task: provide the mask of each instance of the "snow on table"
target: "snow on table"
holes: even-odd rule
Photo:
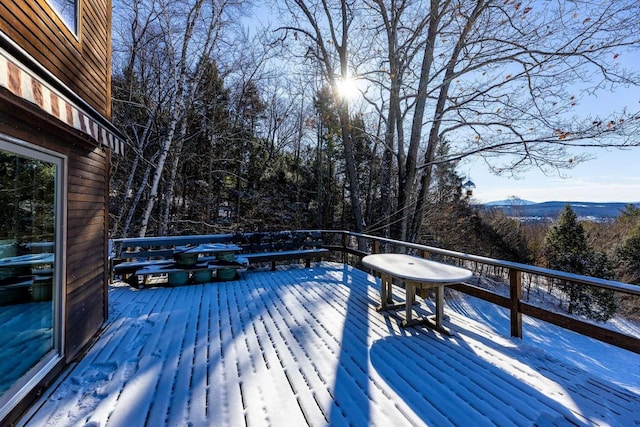
[[[561,358],[571,352],[555,351],[538,341],[522,341],[497,334],[492,323],[483,324],[456,313],[447,305],[452,338],[424,328],[401,329],[400,318],[375,312],[380,290],[372,276],[351,267],[325,262],[311,269],[291,268],[272,271],[247,272],[237,281],[170,288],[137,290],[124,286],[110,289],[110,322],[103,335],[85,356],[39,403],[24,421],[26,425],[175,426],[205,426],[396,425],[605,425],[624,426],[640,424],[640,393],[634,384],[640,376],[636,366],[624,377],[630,385],[589,371],[571,359]],[[606,345],[609,364],[638,364],[639,356]],[[451,293],[452,305],[473,318],[478,313],[456,293]],[[497,323],[504,322],[499,311],[483,313]],[[555,327],[548,341],[569,336]],[[426,300],[417,310],[427,314],[434,307]],[[396,300],[403,294],[396,289]]]

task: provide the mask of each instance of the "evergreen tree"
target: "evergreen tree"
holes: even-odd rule
[[[621,247],[615,252],[619,263],[618,270],[623,280],[629,283],[640,285],[640,224],[639,222],[625,240]]]
[[[317,91],[314,101],[314,105],[318,119],[316,125],[317,138],[316,157],[316,180],[315,187],[317,191],[316,196],[318,213],[316,227],[321,228],[333,228],[346,227],[338,224],[338,213],[343,210],[343,203],[347,202],[340,193],[340,189],[344,183],[342,179],[344,175],[339,172],[345,170],[340,160],[342,156],[341,148],[342,144],[339,118],[336,112],[335,100],[329,87],[322,87]]]
[[[549,268],[566,272],[603,278],[611,278],[611,265],[605,253],[597,253],[589,247],[585,230],[570,205],[567,205],[560,214],[558,221],[548,232],[545,241],[544,253]],[[616,313],[617,305],[613,291],[574,283],[569,281],[562,281],[560,287],[567,297],[568,306],[567,310],[569,314],[579,314],[595,320],[606,321]]]
[[[616,271],[618,280],[637,285],[640,285],[640,214],[640,209],[633,208],[633,211],[626,209],[618,220],[626,222],[629,225],[633,224],[632,229],[615,252],[617,263]],[[623,295],[620,299],[620,311],[625,317],[638,320],[640,317],[640,297],[629,295]],[[631,216],[625,216],[625,213],[631,213]]]
[[[477,216],[470,207],[467,199],[462,196],[462,179],[456,171],[457,162],[444,162],[434,165],[434,179],[429,195],[428,211],[423,220],[423,229],[425,233],[421,238],[423,242],[459,251],[471,251],[476,245],[475,230],[477,226]],[[449,145],[445,140],[438,146],[438,158],[446,158],[449,152]]]

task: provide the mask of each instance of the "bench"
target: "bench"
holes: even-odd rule
[[[117,239],[110,242],[112,247],[110,264],[112,277],[118,275],[133,286],[139,286],[138,276],[142,276],[144,284],[147,276],[153,276],[159,270],[167,274],[167,270],[175,266],[173,256],[176,247],[217,243],[234,244],[240,247],[244,267],[270,262],[272,271],[276,269],[277,262],[284,261],[295,261],[304,260],[306,267],[310,268],[312,260],[320,260],[329,255],[329,250],[323,247],[321,231],[286,231],[282,232],[258,232],[206,235],[176,236]],[[215,257],[201,257],[197,260],[199,264],[217,262]]]
[[[159,267],[173,264],[173,261],[168,259],[155,259],[157,260],[135,261],[130,261],[118,263],[112,266],[112,274],[120,276],[124,279],[128,279],[131,275],[135,273],[139,270],[151,267]]]
[[[247,268],[247,261],[238,256],[237,261],[231,261],[217,260],[209,262],[201,262],[191,266],[178,265],[174,262],[170,262],[166,264],[149,264],[145,267],[137,270],[125,281],[131,286],[141,289],[148,285],[151,279],[155,277],[156,283],[161,283],[170,286],[179,286],[194,283],[208,283],[214,281],[214,272],[217,280],[224,281],[236,279],[238,270]]]
[[[306,268],[310,268],[312,260],[320,260],[328,256],[329,250],[322,247],[321,233],[314,231],[299,231],[291,232],[288,231],[284,232],[271,232],[249,233],[243,234],[241,240],[234,242],[243,248],[242,257],[246,258],[250,264],[270,263],[272,272],[276,269],[276,265],[278,261],[286,261],[305,260],[305,264]]]
[[[115,275],[119,276],[126,280],[138,270],[155,266],[165,266],[173,262],[173,256],[175,248],[182,245],[191,245],[221,243],[228,243],[234,235],[230,234],[216,234],[210,235],[165,236],[155,237],[114,239],[110,241],[110,266],[112,282]]]
[[[235,234],[216,234],[212,235],[163,236],[159,237],[131,238],[116,239],[112,240],[112,259],[117,262],[122,262],[126,260],[141,260],[164,259],[172,256],[174,251],[177,246],[206,244],[221,243],[229,243],[234,238]]]

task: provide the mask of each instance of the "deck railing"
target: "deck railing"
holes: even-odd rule
[[[640,286],[557,271],[539,267],[458,252],[370,235],[340,230],[304,230],[309,233],[322,233],[322,247],[329,249],[341,262],[363,268],[361,261],[363,256],[373,253],[396,252],[406,253],[462,266],[471,269],[474,273],[473,283],[466,283],[449,286],[456,290],[506,308],[510,311],[510,332],[512,336],[522,338],[523,334],[522,315],[527,315],[581,334],[640,354],[640,337],[627,335],[604,327],[594,322],[550,310],[531,303],[523,295],[528,295],[533,282],[551,287],[555,281],[610,290],[627,296],[633,304],[640,306]],[[125,239],[119,239],[112,241],[117,254],[123,244],[149,249],[169,244],[195,244],[232,240],[233,234],[204,236],[173,236]],[[480,277],[486,279],[490,277],[498,277],[498,282],[508,286],[502,293],[480,286]]]
[[[361,267],[360,261],[363,256],[372,253],[395,252],[409,253],[426,258],[434,258],[442,261],[465,266],[472,269],[477,276],[488,274],[486,268],[491,268],[495,275],[504,277],[509,285],[508,296],[484,288],[471,283],[450,286],[459,291],[506,308],[510,311],[510,327],[512,336],[522,338],[523,327],[522,315],[527,315],[581,334],[640,354],[640,338],[624,334],[601,326],[597,324],[564,314],[553,312],[530,303],[523,299],[523,276],[528,276],[529,286],[534,277],[546,284],[556,281],[611,290],[637,299],[636,303],[640,303],[640,286],[574,274],[523,264],[456,252],[434,247],[346,231],[322,230],[325,247],[342,253],[342,262]]]

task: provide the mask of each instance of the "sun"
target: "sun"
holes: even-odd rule
[[[354,99],[358,96],[359,92],[358,86],[357,84],[357,80],[350,77],[346,79],[338,79],[336,85],[337,83],[337,88],[339,96],[343,99],[350,100]]]

